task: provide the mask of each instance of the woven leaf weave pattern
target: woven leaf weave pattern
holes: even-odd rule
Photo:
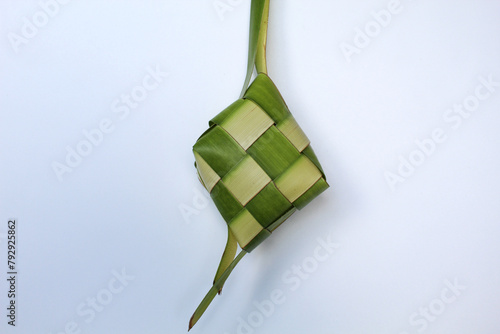
[[[324,173],[307,137],[296,122],[271,79],[266,75],[261,73],[256,78],[242,99],[237,100],[209,122],[210,127],[198,140],[193,148],[199,177],[242,249],[250,252],[265,239],[292,214],[306,205],[328,187]]]

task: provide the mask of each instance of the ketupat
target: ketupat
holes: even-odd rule
[[[252,0],[250,20],[250,36],[247,74],[240,98],[220,113],[209,122],[209,129],[198,139],[193,148],[199,179],[207,190],[228,226],[228,240],[211,288],[194,313],[189,323],[189,331],[199,319],[215,296],[222,288],[227,278],[236,265],[246,253],[250,252],[261,243],[280,225],[298,209],[301,209],[321,193],[328,188],[325,175],[308,139],[289,111],[279,91],[267,74],[266,57],[267,24],[269,9],[269,0]],[[258,75],[248,88],[255,67]],[[241,251],[236,257],[237,245],[241,247]]]

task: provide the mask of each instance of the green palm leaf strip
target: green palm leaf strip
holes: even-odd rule
[[[267,73],[266,58],[266,52],[267,32],[269,9],[269,0],[252,0],[251,7],[250,22],[249,45],[247,67],[247,71],[240,98],[242,98],[250,82],[255,66],[257,67],[257,71],[260,72]]]
[[[228,230],[227,242],[211,288],[195,311],[189,322],[189,330],[196,324],[216,295],[220,293],[227,278],[244,255],[252,251],[268,237],[288,218],[297,210],[302,208],[329,187],[325,175],[317,157],[311,147],[309,140],[292,115],[277,88],[267,74],[266,49],[269,8],[269,0],[253,0],[251,6],[249,47],[247,72],[241,97],[209,121],[210,128],[202,134],[193,147],[197,170],[200,181],[207,190],[226,223]],[[249,86],[255,68],[258,74]],[[238,245],[242,249],[236,257]]]
[[[215,285],[220,278],[226,270],[231,264],[236,255],[237,249],[237,241],[234,235],[228,227],[228,238],[225,249],[214,279],[213,284]],[[222,288],[222,284],[218,292],[220,294]]]
[[[243,251],[234,259],[230,265],[217,280],[212,287],[208,292],[192,316],[189,322],[189,327],[188,331],[193,327],[203,314],[211,302],[220,290],[234,268],[241,259],[247,253]]]

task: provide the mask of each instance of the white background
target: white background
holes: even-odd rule
[[[217,297],[191,333],[308,333],[331,334],[368,333],[498,333],[500,301],[500,175],[500,86],[500,1],[458,1],[402,0],[384,28],[377,24],[372,13],[389,8],[390,0],[352,1],[348,0],[326,1],[272,0],[268,44],[268,72],[310,139],[332,187],[288,221],[235,268],[221,296]],[[192,313],[210,287],[227,237],[225,223],[197,180],[191,148],[211,118],[238,97],[245,73],[248,32],[249,2],[232,0],[71,1],[56,8],[52,16],[44,15],[39,1],[2,0],[0,4],[0,146],[1,151],[0,254],[0,333],[185,333]],[[7,325],[6,238],[8,218],[18,220],[18,287],[16,328]],[[114,126],[81,162],[58,180],[53,163],[66,164],[67,147],[74,149],[105,118]],[[113,112],[112,104],[141,85],[149,67],[169,74],[126,116]],[[498,83],[461,124],[443,118],[454,105],[470,101],[482,78]],[[398,173],[402,159],[422,160],[391,188],[385,173]],[[427,139],[438,128],[446,139],[423,156],[415,142]],[[339,247],[320,262],[314,256],[318,246],[329,239]],[[110,293],[114,273],[123,271],[131,278],[119,293]],[[275,289],[285,298],[262,313],[256,305],[269,299]],[[23,39],[23,26],[35,21],[41,26],[20,44],[12,43],[14,34]],[[94,297],[106,303],[91,318],[87,303]],[[348,57],[341,48],[358,44],[358,52]],[[361,41],[359,30],[371,29],[369,41]],[[305,271],[301,278],[291,271],[294,267]],[[217,12],[215,4],[230,6]],[[454,293],[448,286],[459,285]]]

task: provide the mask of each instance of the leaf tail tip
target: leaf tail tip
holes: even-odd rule
[[[194,313],[193,315],[190,319],[189,323],[188,332],[191,330],[196,323],[194,320]]]

